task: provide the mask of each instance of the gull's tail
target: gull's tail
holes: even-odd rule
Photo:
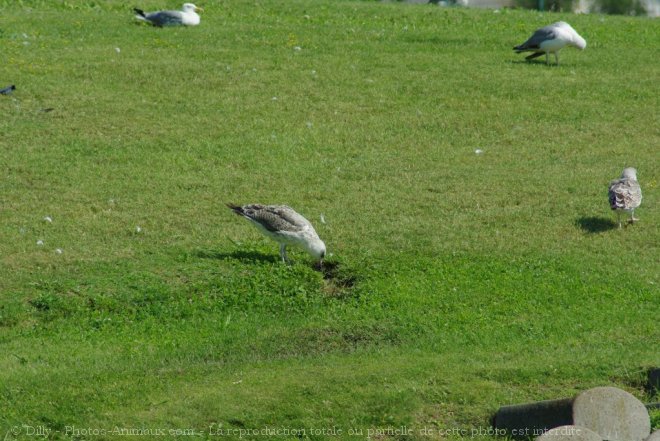
[[[135,17],[142,20],[146,20],[146,15],[144,11],[138,8],[133,8],[134,11],[137,15]]]
[[[513,47],[513,51],[514,50],[518,53],[519,53],[536,49],[538,49],[538,47],[535,47],[527,45],[527,43],[524,43],[517,46]]]
[[[232,211],[238,215],[245,216],[245,213],[242,207],[242,206],[237,205],[232,203],[227,203],[226,206],[230,208]]]

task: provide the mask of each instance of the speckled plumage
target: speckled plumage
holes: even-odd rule
[[[311,223],[305,218],[290,207],[285,205],[273,205],[251,204],[241,206],[233,204],[226,204],[231,210],[249,220],[265,235],[280,243],[280,254],[283,261],[287,261],[286,245],[294,245],[302,248],[314,257],[320,260],[325,256],[325,245],[319,237]]]
[[[634,210],[641,205],[642,197],[641,188],[637,180],[636,172],[636,168],[626,168],[619,179],[611,181],[608,191],[608,198],[611,209],[617,212],[619,223],[619,227],[621,227],[620,213],[624,211],[630,213],[630,221],[631,223],[637,220],[634,216]]]

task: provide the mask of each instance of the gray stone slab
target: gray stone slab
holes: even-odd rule
[[[603,441],[600,435],[589,429],[573,425],[566,425],[551,429],[542,435],[537,437],[535,441]]]
[[[570,399],[555,400],[503,407],[499,409],[493,420],[493,425],[496,429],[505,430],[513,438],[523,438],[540,435],[549,430],[557,427],[574,425],[587,428],[597,433],[604,439],[610,441],[642,441],[650,434],[650,420],[646,407],[632,395],[622,390],[611,387],[599,387],[585,391]]]

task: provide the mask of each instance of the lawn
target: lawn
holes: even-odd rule
[[[568,397],[589,387],[611,385],[627,390],[646,402],[659,400],[643,391],[645,369],[660,365],[660,240],[658,198],[660,21],[646,18],[463,9],[389,3],[320,0],[206,1],[199,27],[158,29],[134,23],[131,8],[178,8],[178,1],[0,1],[0,87],[16,83],[16,92],[0,98],[0,432],[6,441],[47,434],[49,439],[111,440],[142,435],[187,439],[362,440],[502,439],[488,435],[491,415],[502,405]],[[305,253],[291,250],[292,266],[280,263],[277,245],[225,207],[225,202],[289,204],[312,221],[331,254],[322,273]],[[559,67],[528,61],[511,51],[537,28],[558,20],[568,21],[588,42],[587,50],[563,49]],[[607,185],[627,166],[636,166],[644,197],[637,224],[618,230],[607,202]]]

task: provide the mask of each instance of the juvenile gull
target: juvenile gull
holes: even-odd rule
[[[146,13],[142,10],[134,7],[134,10],[137,15],[135,17],[140,20],[148,22],[158,27],[183,25],[190,26],[198,25],[200,22],[200,17],[196,12],[204,10],[191,3],[184,3],[181,11],[161,11]]]
[[[560,21],[536,30],[532,36],[525,42],[513,48],[518,53],[529,51],[534,52],[525,58],[528,60],[541,56],[545,53],[546,57],[546,64],[549,64],[549,52],[554,53],[557,65],[559,65],[559,58],[558,54],[561,49],[567,45],[582,49],[586,48],[586,41],[566,22]]]
[[[230,209],[254,223],[260,231],[280,244],[280,256],[284,262],[288,262],[286,251],[286,245],[294,245],[302,248],[315,258],[320,261],[325,257],[326,249],[324,242],[320,239],[310,222],[296,211],[285,205],[270,205],[252,204],[241,206],[233,204],[226,204]]]
[[[637,180],[635,168],[630,167],[624,169],[620,178],[612,181],[609,186],[608,196],[611,209],[616,211],[620,229],[621,227],[621,211],[630,212],[630,224],[638,220],[634,216],[634,209],[640,206],[642,198],[641,188]]]

